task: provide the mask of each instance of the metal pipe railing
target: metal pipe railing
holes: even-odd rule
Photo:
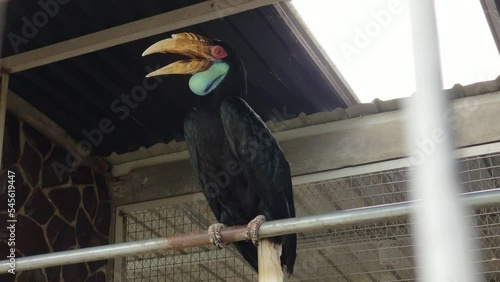
[[[122,243],[39,255],[16,259],[16,272],[33,269],[107,259],[145,253],[194,247],[211,244],[206,230],[197,232],[163,237],[139,241]],[[264,238],[300,232],[308,232],[330,228],[335,228],[404,217],[409,215],[414,205],[414,202],[399,203],[333,212],[319,215],[264,222],[259,231],[260,238]],[[491,190],[464,194],[464,204],[478,208],[500,204],[500,188]],[[223,228],[221,234],[224,242],[245,241],[246,225]],[[9,260],[2,260],[0,264],[0,273],[5,273],[11,268]]]

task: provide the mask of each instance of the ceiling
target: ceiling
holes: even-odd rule
[[[247,69],[249,84],[248,102],[264,120],[279,120],[293,118],[302,112],[309,114],[348,106],[349,101],[345,101],[322,76],[321,68],[297,37],[275,7],[271,5],[224,18],[135,41],[17,73],[11,74],[9,88],[44,113],[61,126],[77,141],[99,139],[92,151],[92,155],[107,156],[113,152],[122,153],[134,151],[141,147],[183,139],[182,123],[184,115],[196,104],[196,97],[188,90],[186,76],[171,76],[144,80],[145,74],[176,59],[174,55],[141,57],[142,51],[156,41],[169,37],[172,33],[188,31],[223,40],[230,44],[242,59]],[[46,1],[59,4],[44,8],[38,1],[18,0],[9,2],[8,6],[2,57],[7,57],[184,7],[195,4],[202,1],[149,1],[145,4],[130,1],[62,0]],[[108,128],[101,139],[97,133],[104,120]],[[34,24],[34,30],[29,30],[29,24]]]

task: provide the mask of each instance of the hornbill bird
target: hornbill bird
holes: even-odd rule
[[[247,90],[246,70],[242,62],[228,44],[218,40],[212,40],[193,33],[179,33],[154,44],[144,51],[143,56],[155,53],[173,53],[186,56],[191,59],[177,61],[148,74],[147,77],[172,74],[190,74],[189,87],[193,93],[199,96],[198,104],[184,119],[184,134],[191,162],[210,207],[219,223],[209,226],[210,241],[220,248],[222,248],[220,230],[225,226],[248,224],[247,236],[257,247],[258,241],[258,229],[265,220],[274,220],[295,217],[290,170],[288,162],[278,144],[262,120],[244,100]],[[286,267],[288,273],[292,274],[296,256],[296,234],[270,238],[273,243],[282,244],[281,265]],[[237,249],[256,271],[258,266],[257,249],[249,242],[236,242]]]

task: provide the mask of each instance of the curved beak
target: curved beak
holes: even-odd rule
[[[158,42],[152,45],[143,52],[142,56],[144,56],[156,53],[171,53],[183,55],[192,58],[187,60],[181,60],[170,64],[153,72],[149,73],[146,77],[150,77],[159,75],[178,74],[192,74],[204,71],[208,69],[213,65],[214,61],[213,57],[211,55],[211,44],[210,40],[202,36],[190,33],[173,34],[172,37]]]

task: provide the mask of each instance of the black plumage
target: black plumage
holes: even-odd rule
[[[184,124],[185,137],[192,165],[199,180],[200,185],[217,220],[227,226],[246,224],[258,215],[264,215],[267,220],[274,220],[295,217],[290,170],[288,162],[278,144],[262,120],[243,99],[247,93],[245,68],[240,60],[227,44],[213,40],[213,44],[221,45],[229,54],[222,60],[229,65],[229,72],[216,88],[207,95],[199,98],[199,104],[186,116]],[[296,254],[296,234],[277,237],[270,240],[282,244],[281,264],[286,266],[289,273],[293,272]],[[250,242],[238,242],[236,246],[245,259],[257,270],[257,248]]]

